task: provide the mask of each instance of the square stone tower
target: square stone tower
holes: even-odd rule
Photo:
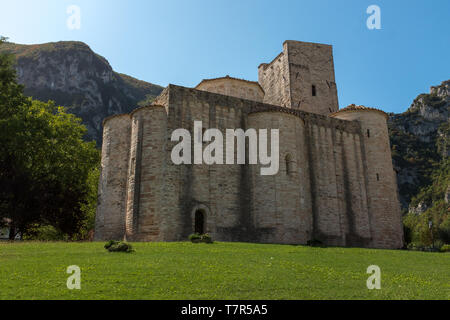
[[[334,113],[339,110],[337,91],[335,80],[334,64],[333,57],[333,50],[331,45],[294,41],[285,41],[283,45],[283,52],[278,55],[272,62],[261,64],[258,69],[259,82],[265,92],[264,103],[271,104],[318,114],[327,115]]]

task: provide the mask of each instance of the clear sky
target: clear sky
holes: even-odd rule
[[[404,112],[417,95],[429,91],[429,87],[450,79],[450,0],[276,0],[163,0],[0,0],[0,34],[9,37],[12,42],[27,44],[69,40],[83,41],[99,54],[107,58],[114,70],[146,81],[165,86],[170,83],[191,87],[199,83],[201,79],[227,75],[257,81],[257,68],[260,63],[269,62],[281,51],[284,40],[295,40],[333,44],[337,83],[341,108],[353,103],[380,108],[389,112]],[[370,15],[366,11],[370,5],[377,5],[381,11],[381,29],[368,30],[366,22]],[[68,29],[67,22],[70,16],[66,11],[71,4],[80,7],[80,29]]]

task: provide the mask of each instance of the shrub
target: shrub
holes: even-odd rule
[[[197,233],[194,234],[192,234],[189,236],[189,240],[193,243],[206,243],[210,244],[214,242],[209,234],[205,234],[201,235]]]
[[[407,244],[407,248],[408,250],[419,251],[423,251],[425,250],[425,246],[422,245],[422,244],[414,242]]]
[[[195,234],[191,234],[189,237],[189,239],[190,241],[201,240],[201,235],[197,233],[193,233]]]
[[[213,243],[212,237],[208,234],[205,234],[201,236],[201,238],[202,242],[210,244],[211,243]]]
[[[113,245],[119,242],[117,241],[111,240],[107,242],[104,246],[105,249],[108,249]]]
[[[23,240],[40,241],[68,241],[68,236],[59,231],[52,226],[48,225],[34,225],[26,231],[23,235]]]
[[[410,250],[414,251],[433,252],[437,252],[442,251],[443,246],[441,241],[437,241],[433,244],[435,245],[424,245],[420,242],[416,242],[410,243],[407,245],[407,249]]]
[[[134,248],[133,250],[131,244],[125,243],[127,242],[117,241],[111,240],[106,243],[104,247],[107,250],[110,252],[124,252],[129,253],[134,252]]]
[[[442,252],[450,252],[450,244],[446,244],[442,246],[440,250]]]

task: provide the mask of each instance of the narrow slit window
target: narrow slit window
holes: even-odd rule
[[[376,174],[377,180],[378,181],[380,181],[380,177],[378,173]]]
[[[316,86],[314,85],[312,85],[312,96],[316,96],[317,94]]]
[[[286,170],[286,175],[290,176],[291,175],[294,173],[294,162],[292,157],[289,153],[285,158]]]
[[[370,129],[367,129],[367,137],[370,138]]]

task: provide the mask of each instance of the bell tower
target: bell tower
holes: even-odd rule
[[[258,69],[259,82],[265,92],[264,102],[267,103],[324,115],[328,115],[338,111],[339,107],[335,77],[332,46],[323,44],[311,43],[295,41],[285,41],[283,45],[283,52],[278,55],[273,61],[267,64],[261,64]]]

